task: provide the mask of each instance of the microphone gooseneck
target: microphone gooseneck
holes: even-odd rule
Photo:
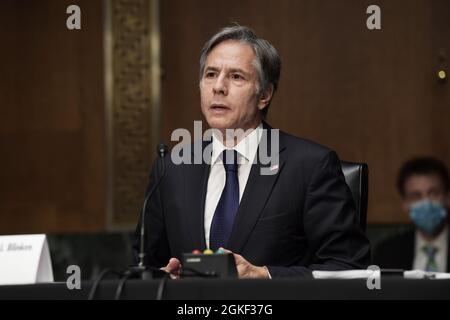
[[[166,145],[162,143],[157,145],[157,153],[159,158],[158,158],[161,162],[161,173],[157,181],[152,188],[148,193],[144,200],[141,215],[140,243],[139,261],[138,266],[140,269],[144,270],[146,269],[145,258],[145,214],[148,202],[151,197],[158,187],[163,178],[165,174],[165,160],[164,158],[168,150]]]

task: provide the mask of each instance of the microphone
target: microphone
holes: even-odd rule
[[[160,142],[157,147],[158,160],[161,160],[161,173],[156,182],[146,196],[143,205],[141,215],[140,242],[139,255],[139,262],[137,266],[132,266],[123,272],[119,273],[111,269],[104,269],[94,282],[89,294],[89,301],[94,298],[99,285],[103,278],[110,273],[118,274],[121,277],[116,290],[115,298],[120,299],[125,284],[129,278],[133,278],[137,276],[144,280],[147,279],[152,279],[154,274],[159,273],[166,277],[166,273],[155,267],[145,265],[145,213],[148,202],[158,187],[165,174],[165,162],[164,158],[168,150],[167,146]]]
[[[164,158],[168,150],[167,146],[162,143],[158,144],[156,151],[158,155],[158,160],[162,161],[161,162],[161,173],[158,179],[151,189],[148,193],[144,200],[141,215],[140,243],[139,262],[137,268],[139,270],[142,272],[148,269],[145,263],[145,255],[146,257],[145,248],[145,222],[146,210],[148,202],[158,187],[163,178],[165,174],[165,162]]]

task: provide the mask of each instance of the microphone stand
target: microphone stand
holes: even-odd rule
[[[151,266],[147,266],[145,262],[145,215],[147,204],[149,200],[156,190],[165,174],[165,162],[164,158],[167,152],[167,148],[164,144],[160,143],[157,148],[158,159],[161,161],[161,174],[156,182],[146,196],[143,205],[141,216],[140,242],[139,261],[138,265],[130,267],[125,272],[117,272],[111,269],[107,269],[103,270],[94,282],[92,287],[91,287],[88,299],[91,300],[95,299],[96,293],[101,282],[107,275],[112,273],[119,276],[120,280],[116,291],[115,298],[120,299],[124,285],[129,278],[152,279],[155,272],[166,274],[157,268]]]
[[[146,253],[145,252],[145,219],[148,202],[151,198],[154,193],[157,189],[165,174],[165,156],[167,152],[167,146],[161,143],[157,146],[157,152],[159,159],[161,163],[161,174],[156,182],[148,193],[144,200],[141,215],[140,242],[140,251],[138,255],[139,261],[137,266],[133,266],[129,268],[130,276],[137,275],[144,280],[153,278],[153,272],[163,272],[158,269],[154,267],[147,266],[145,260]]]

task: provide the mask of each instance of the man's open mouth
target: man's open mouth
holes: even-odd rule
[[[223,104],[213,104],[209,107],[214,111],[223,111],[232,110],[229,107]]]

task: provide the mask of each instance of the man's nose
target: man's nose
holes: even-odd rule
[[[214,84],[213,89],[214,93],[217,94],[227,95],[228,91],[228,85],[226,77],[223,75],[219,75],[216,80]]]

